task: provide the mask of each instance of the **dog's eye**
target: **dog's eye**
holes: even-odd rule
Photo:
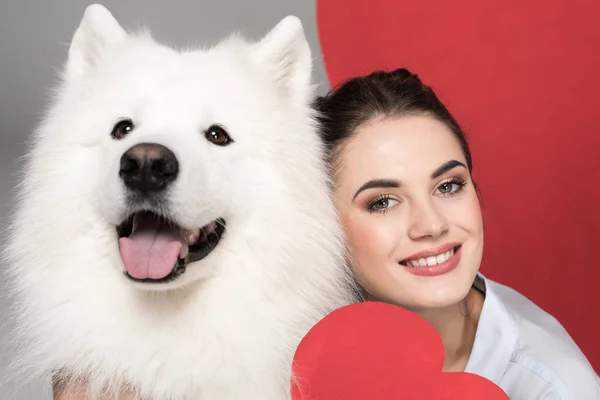
[[[111,133],[111,137],[115,139],[121,139],[125,137],[127,135],[134,129],[134,125],[132,121],[128,119],[125,119],[115,124]]]
[[[224,146],[229,144],[233,141],[226,131],[222,127],[215,125],[213,125],[205,131],[205,135],[206,139],[212,143],[220,146]]]

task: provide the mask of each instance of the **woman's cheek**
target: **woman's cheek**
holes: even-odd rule
[[[465,196],[464,200],[461,205],[461,212],[463,216],[461,222],[464,229],[474,234],[479,233],[482,229],[482,219],[480,206],[479,201],[475,193],[468,193],[468,196]]]
[[[348,222],[348,237],[354,252],[360,254],[353,254],[354,258],[360,258],[367,257],[378,258],[387,256],[393,251],[397,242],[396,237],[397,236],[393,224],[390,225],[390,220],[383,215],[373,215],[369,214],[352,220]]]
[[[461,193],[455,198],[441,198],[437,199],[438,212],[442,213],[448,224],[453,225],[462,229],[470,231],[476,230],[481,223],[481,217],[478,199],[476,196],[470,193]]]

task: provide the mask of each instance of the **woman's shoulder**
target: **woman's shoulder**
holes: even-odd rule
[[[519,292],[505,285],[486,279],[486,300],[496,302],[495,313],[506,313],[506,320],[511,322],[501,329],[511,329],[514,333],[514,346],[503,378],[507,385],[517,385],[527,391],[523,378],[528,375],[529,382],[536,382],[530,389],[537,385],[541,393],[549,393],[543,398],[564,400],[577,399],[600,399],[600,379],[587,358],[561,323],[553,316]]]

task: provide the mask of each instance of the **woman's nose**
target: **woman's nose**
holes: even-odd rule
[[[417,240],[427,238],[436,238],[446,233],[448,229],[448,224],[446,219],[442,212],[439,211],[432,202],[424,202],[420,203],[414,203],[411,208],[411,222],[408,233],[412,240]]]

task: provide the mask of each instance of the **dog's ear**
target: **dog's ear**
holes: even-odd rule
[[[86,8],[82,20],[73,37],[69,49],[66,70],[67,79],[80,77],[89,72],[103,55],[104,51],[111,46],[126,38],[127,34],[110,12],[104,6],[97,4],[92,4]]]
[[[312,68],[311,50],[306,39],[303,27],[299,18],[294,16],[288,16],[283,19],[258,43],[256,55],[258,62],[268,68],[275,82],[284,92],[286,96],[299,97],[303,101],[310,101]]]

